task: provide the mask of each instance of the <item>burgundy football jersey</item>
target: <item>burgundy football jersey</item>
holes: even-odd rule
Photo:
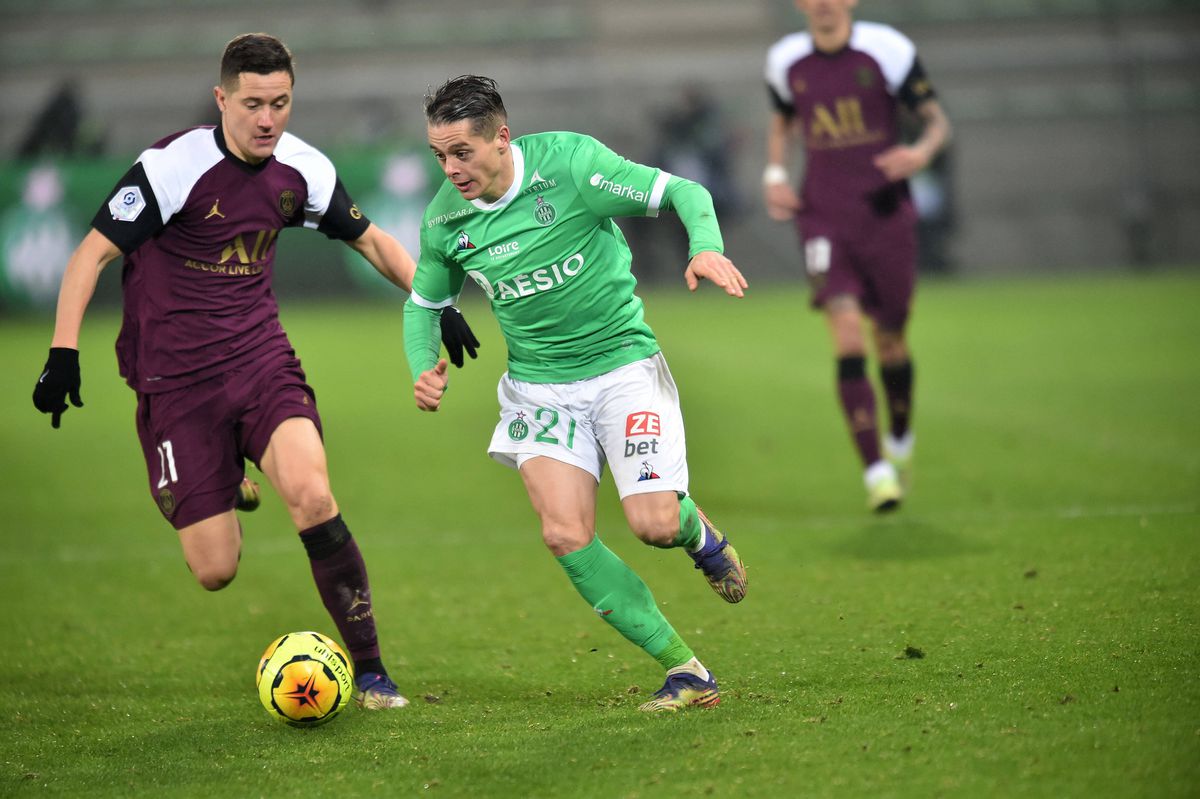
[[[874,156],[899,142],[899,102],[913,109],[935,95],[920,65],[913,43],[896,29],[878,23],[854,22],[848,45],[834,54],[816,50],[810,33],[800,32],[784,37],[768,51],[766,78],[775,108],[795,120],[804,141],[806,159],[802,196],[803,214],[853,224],[868,214],[887,215],[910,203],[907,182],[890,183],[872,163]]]
[[[177,133],[148,148],[119,182],[91,223],[126,254],[123,273],[124,317],[116,348],[121,371],[130,386],[140,393],[157,393],[189,385],[276,350],[292,350],[278,319],[278,308],[271,284],[277,235],[285,226],[314,228],[335,239],[352,240],[361,236],[370,224],[346,194],[329,159],[293,135],[283,133],[273,156],[254,166],[229,153],[221,129],[205,126]]]

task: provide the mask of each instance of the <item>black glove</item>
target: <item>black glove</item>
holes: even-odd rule
[[[476,349],[481,345],[459,310],[453,306],[447,306],[442,309],[440,317],[441,337],[451,362],[460,369],[464,364],[464,348],[472,359],[477,358]]]
[[[81,381],[78,349],[53,347],[49,351],[48,359],[33,392],[33,403],[40,412],[52,414],[52,428],[59,428],[61,416],[68,408],[66,401],[67,396],[75,407],[83,407],[80,392]]]

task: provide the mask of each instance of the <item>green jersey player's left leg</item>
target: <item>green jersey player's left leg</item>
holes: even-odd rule
[[[549,457],[522,458],[520,470],[533,505],[541,520],[543,539],[580,595],[601,619],[660,663],[668,671],[665,685],[641,709],[647,711],[672,711],[689,707],[710,707],[720,702],[717,681],[663,615],[645,582],[594,534],[594,512],[597,483],[590,471]],[[626,497],[626,513],[635,532],[648,543],[665,547],[684,546],[718,594],[730,602],[737,602],[745,595],[746,572],[735,551],[686,496],[681,502],[671,491]],[[660,509],[675,504],[675,523],[662,523]]]

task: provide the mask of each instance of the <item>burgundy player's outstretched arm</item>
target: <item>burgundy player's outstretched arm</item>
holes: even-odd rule
[[[400,242],[391,235],[371,222],[364,234],[357,239],[346,242],[347,244],[361,254],[381,275],[406,292],[410,292],[416,266],[412,257]]]

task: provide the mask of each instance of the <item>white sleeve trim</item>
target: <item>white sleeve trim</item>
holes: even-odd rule
[[[909,38],[894,28],[880,23],[866,22],[855,22],[852,31],[850,46],[854,49],[868,54],[877,62],[887,82],[889,93],[896,96],[900,87],[911,71],[916,57],[916,47]]]
[[[652,218],[658,216],[662,201],[668,182],[672,178],[672,174],[665,171],[661,171],[652,188],[648,202],[646,216]]]
[[[281,137],[275,152],[276,160],[297,170],[303,178],[307,186],[304,228],[317,229],[323,217],[328,210],[337,181],[336,171],[333,164],[323,153],[292,134],[285,132]]]
[[[437,302],[429,300],[420,295],[415,291],[410,292],[410,298],[413,302],[417,306],[431,310],[440,310],[446,307],[454,305],[459,300],[459,294]]]
[[[781,99],[790,104],[794,104],[794,96],[788,81],[788,73],[793,64],[812,53],[813,47],[811,35],[805,31],[786,36],[773,45],[768,52],[765,70],[766,81]]]
[[[192,190],[201,177],[225,157],[216,144],[212,127],[205,127],[192,130],[169,142],[165,147],[148,149],[141,154],[138,160],[142,165],[159,208],[164,226],[184,206]]]

